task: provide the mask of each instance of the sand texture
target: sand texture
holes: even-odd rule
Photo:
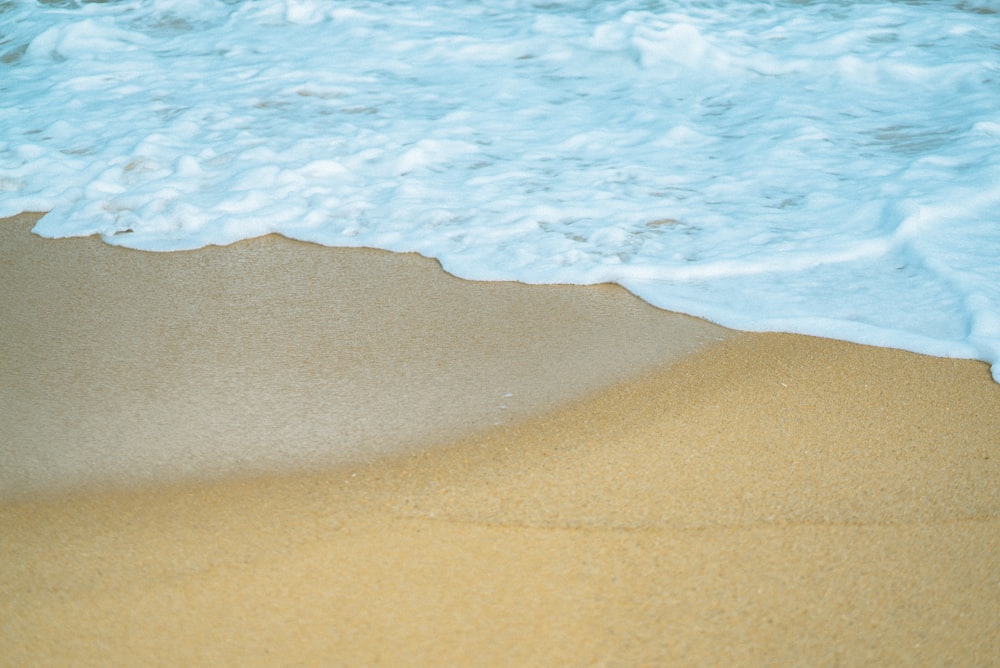
[[[146,253],[111,247],[96,239],[44,240],[28,233],[37,215],[0,221],[0,378],[0,431],[7,441],[0,455],[0,499],[60,488],[212,477],[362,461],[457,438],[546,411],[726,336],[727,330],[696,319],[656,310],[617,287],[541,286],[461,281],[443,272],[436,260],[369,249],[333,249],[271,237],[190,252]]]
[[[185,262],[101,247],[97,240],[27,241],[24,219],[3,232],[4,312],[20,314],[3,332],[3,375],[3,459],[23,467],[2,479],[8,490],[31,489],[31,497],[0,504],[0,665],[459,665],[466,666],[639,665],[1000,666],[1000,391],[984,363],[942,359],[793,335],[738,334],[647,308],[614,288],[539,287],[534,297],[535,287],[458,282],[420,258],[359,251],[332,251],[271,239],[190,254]],[[374,422],[362,439],[364,454],[395,452],[292,473],[288,456],[267,460],[267,446],[296,453],[333,436],[333,417],[295,425],[329,402],[317,401],[283,422],[246,413],[250,426],[238,427],[240,406],[221,400],[179,422],[174,415],[188,395],[212,402],[213,392],[255,372],[260,411],[289,391],[303,401],[341,367],[325,366],[310,378],[293,356],[260,342],[261,332],[283,330],[308,339],[332,285],[365,285],[333,297],[341,312],[364,311],[339,330],[343,337],[307,355],[359,356],[358,367],[418,381],[430,418],[399,413],[393,401],[359,401],[355,420]],[[207,296],[180,341],[198,340],[201,356],[150,341],[160,324],[94,313],[93,308],[153,302],[151,319],[194,281]],[[498,388],[451,406],[499,372],[535,394],[497,425],[493,413],[455,422]],[[221,468],[214,460],[175,470],[160,461],[184,452],[236,451],[244,439],[263,465]],[[133,487],[65,491],[72,480],[94,484],[103,447],[138,452],[104,481]],[[266,279],[231,287],[230,265],[251,273],[270,254],[284,257]],[[76,335],[85,326],[118,332],[117,347]],[[468,341],[471,368],[450,366],[453,341]],[[644,349],[660,322],[691,324]],[[607,357],[631,348],[628,368],[608,375]],[[255,304],[243,322],[226,313],[233,304]],[[393,334],[371,343],[373,322],[386,322]],[[146,382],[163,401],[133,399]],[[87,272],[108,251],[103,279]],[[148,479],[128,472],[149,456]],[[72,351],[51,361],[43,353],[61,345]],[[50,479],[37,472],[47,464],[65,471]],[[23,262],[9,244],[35,248]],[[201,469],[229,479],[196,481]],[[108,360],[120,365],[117,372],[96,372]],[[72,297],[31,296],[75,289]],[[242,353],[254,361],[254,371],[238,364]],[[192,432],[186,450],[169,448]],[[61,464],[63,452],[75,452],[72,467]],[[323,271],[344,272],[322,285]],[[228,277],[207,288],[213,271]],[[21,279],[19,297],[6,288]],[[489,317],[514,308],[517,317]]]

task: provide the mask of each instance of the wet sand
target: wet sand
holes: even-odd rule
[[[782,665],[994,665],[1000,662],[1000,392],[986,365],[791,335],[733,333],[695,320],[653,310],[616,288],[535,287],[458,282],[425,259],[367,251],[332,251],[271,238],[203,252],[160,256],[109,249],[95,240],[42,241],[28,237],[23,219],[2,232],[4,295],[3,378],[3,490],[9,500],[0,506],[0,659],[3,665]],[[234,285],[231,269],[264,278]],[[323,320],[332,298],[337,313],[364,314]],[[207,295],[197,309],[183,310],[193,293]],[[342,325],[319,343],[314,331]]]
[[[274,236],[189,252],[147,253],[111,247],[96,239],[45,240],[28,233],[36,215],[0,222],[0,356],[0,426],[8,442],[0,456],[0,499],[62,488],[146,483],[322,467],[374,458],[449,441],[553,409],[567,401],[625,379],[726,336],[727,330],[696,319],[659,311],[615,286],[527,286],[515,283],[470,283],[445,274],[433,259],[366,249],[327,248]]]

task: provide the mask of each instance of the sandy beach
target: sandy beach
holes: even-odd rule
[[[318,247],[271,237],[184,253],[152,254],[113,248],[96,239],[43,240],[28,233],[37,216],[21,215],[0,224],[0,665],[429,665],[537,666],[746,665],[1000,665],[1000,389],[982,362],[941,359],[795,335],[737,333],[685,316],[658,311],[616,287],[535,286],[460,281],[420,256]]]

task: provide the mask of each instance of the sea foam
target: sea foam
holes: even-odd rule
[[[50,211],[35,229],[48,238],[99,234],[109,243],[155,251],[187,249],[272,233],[333,246],[371,246],[435,256],[449,272],[469,279],[575,283],[616,282],[655,305],[742,329],[791,331],[989,362],[1000,381],[1000,14],[987,2],[664,1],[390,0],[125,0],[108,2],[17,0],[0,5],[0,216],[27,210]]]

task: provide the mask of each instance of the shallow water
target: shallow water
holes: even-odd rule
[[[652,304],[744,329],[790,331],[988,361],[1000,379],[1000,18],[989,2],[735,2],[440,0],[432,2],[273,0],[230,2],[191,0],[56,1],[0,3],[0,216],[27,210],[51,211],[35,230],[46,237],[102,234],[109,243],[162,251],[226,243],[271,232],[328,245],[377,247],[436,256],[448,271],[465,278],[577,283],[618,282]]]

